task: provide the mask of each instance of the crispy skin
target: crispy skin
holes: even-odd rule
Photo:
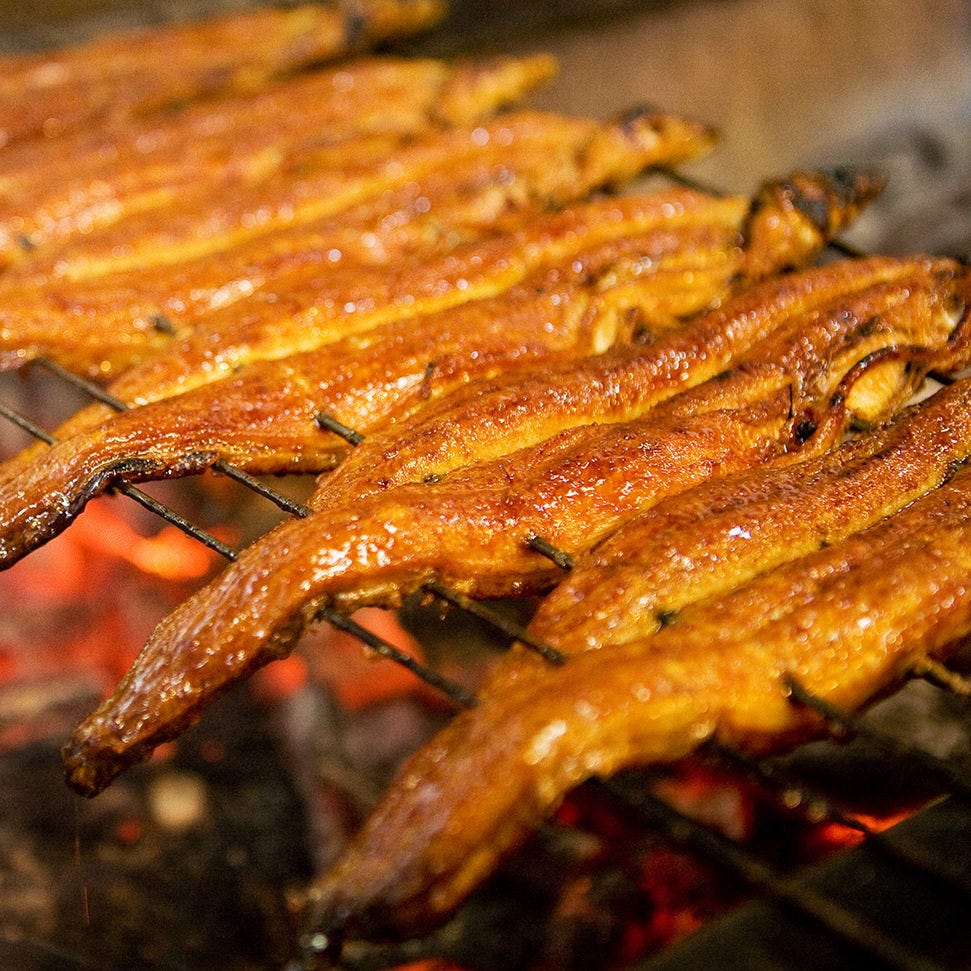
[[[315,349],[353,335],[356,340],[367,331],[396,319],[408,320],[474,300],[493,296],[520,282],[527,274],[608,240],[656,230],[660,214],[672,227],[706,220],[712,201],[688,192],[679,197],[640,196],[586,203],[543,218],[527,219],[519,229],[432,254],[423,262],[384,266],[384,259],[372,265],[338,263],[321,268],[317,259],[311,267],[317,273],[302,281],[302,291],[267,288],[251,295],[252,299],[216,312],[175,343],[108,385],[111,395],[130,405],[148,403],[219,379],[256,360],[278,358]],[[112,409],[92,405],[56,432],[59,438],[96,426],[112,416]],[[745,203],[731,199],[724,202],[742,220]],[[803,258],[809,261],[823,243],[821,239]],[[856,208],[846,210],[848,220]],[[530,209],[529,199],[520,204]],[[38,450],[28,450],[31,459]]]
[[[114,397],[129,405],[142,405],[231,376],[236,369],[262,359],[310,352],[336,341],[363,342],[365,332],[399,318],[403,323],[475,299],[485,299],[518,284],[524,277],[598,245],[656,230],[661,219],[671,228],[706,222],[712,212],[710,199],[690,193],[679,196],[640,196],[582,204],[547,217],[530,220],[517,231],[462,246],[415,265],[407,263],[385,270],[381,267],[339,264],[328,271],[329,290],[307,288],[310,305],[297,315],[300,302],[293,293],[283,306],[272,295],[243,311],[240,306],[228,308],[196,333],[112,382],[108,389]],[[56,438],[67,438],[98,427],[115,416],[112,408],[97,403],[84,409],[55,431]],[[38,445],[27,449],[14,461],[5,463],[1,474],[6,480],[26,469],[46,448]],[[744,219],[745,202],[738,198],[714,208],[734,222]],[[420,304],[411,297],[416,289],[426,298]]]
[[[49,53],[0,57],[0,147],[32,135],[50,138],[82,126],[108,126],[176,102],[234,90],[254,90],[271,77],[427,28],[441,16],[444,7],[435,0],[364,0],[353,5],[307,4],[289,9],[254,9],[204,21],[169,25],[135,33],[116,33]]]
[[[333,215],[413,180],[452,174],[452,185],[506,184],[528,176],[531,181],[520,190],[527,196],[548,194],[549,205],[563,198],[571,201],[599,186],[625,183],[652,164],[674,164],[705,154],[714,143],[710,128],[661,112],[647,111],[612,122],[523,109],[475,124],[437,131],[375,133],[334,145],[310,143],[283,159],[281,166],[252,181],[234,180],[223,186],[217,196],[206,186],[172,200],[171,204],[142,214],[137,212],[100,232],[66,244],[30,267],[33,275],[61,277],[76,282],[125,269],[147,270],[222,251],[277,229],[301,226]],[[537,158],[546,158],[547,169],[539,167]]]
[[[181,201],[188,192],[197,196],[260,180],[292,163],[294,154],[328,146],[351,155],[350,139],[381,135],[389,146],[421,132],[447,125],[472,125],[521,98],[555,71],[555,61],[546,55],[449,63],[432,59],[362,58],[333,68],[283,80],[256,93],[191,104],[108,130],[87,130],[59,139],[55,147],[44,141],[28,141],[6,151],[0,179],[0,263],[21,264],[29,280],[56,275],[57,260],[36,264],[44,246],[105,228],[132,213],[150,211]]]
[[[749,266],[772,270],[767,247],[786,265],[796,257],[796,246],[767,243],[758,225],[784,226],[791,215],[789,181],[764,188],[752,209],[742,198],[714,199],[679,188],[645,197],[593,204],[548,222],[549,233],[520,238],[517,254],[531,248],[524,239],[544,242],[537,251],[556,258],[502,294],[413,320],[393,322],[312,351],[254,365],[229,377],[82,429],[101,409],[89,409],[60,433],[63,442],[52,450],[32,450],[4,467],[0,499],[0,559],[6,566],[68,524],[88,500],[121,476],[129,480],[191,473],[223,458],[256,472],[330,468],[344,450],[317,428],[313,418],[322,409],[358,431],[368,433],[393,421],[396,428],[408,412],[473,379],[527,369],[545,358],[551,364],[602,351],[636,331],[639,341],[660,337],[679,320],[699,312],[755,278]],[[816,230],[800,242],[800,258],[809,259],[825,238]],[[838,203],[838,227],[863,194]],[[826,179],[799,176],[807,191]]]
[[[206,354],[230,340],[233,329],[251,333],[258,326],[285,350],[288,335],[316,333],[308,318],[350,318],[360,306],[359,320],[393,281],[401,314],[418,312],[411,291],[434,271],[444,275],[434,285],[454,293],[456,280],[483,276],[490,268],[462,267],[460,260],[476,255],[458,247],[454,258],[444,256],[457,244],[516,228],[531,216],[577,201],[598,187],[626,181],[652,163],[672,163],[708,149],[712,132],[700,125],[661,113],[644,112],[610,123],[524,111],[479,125],[429,134],[392,156],[345,169],[326,168],[310,175],[278,174],[267,184],[240,189],[233,197],[206,198],[202,212],[161,210],[144,216],[150,225],[129,238],[133,217],[85,244],[63,268],[65,280],[45,280],[43,287],[14,279],[0,283],[0,367],[16,367],[33,357],[47,354],[72,369],[105,376],[154,351],[165,352],[174,345],[169,331],[206,330],[197,343]],[[395,267],[395,276],[378,274],[372,267],[428,253],[447,261],[443,268],[406,262]],[[318,149],[317,156],[345,166],[344,150]],[[124,273],[127,251],[139,270]],[[182,345],[175,343],[172,361],[185,357]],[[169,324],[164,332],[156,326],[160,314]],[[75,270],[98,278],[77,281]],[[495,247],[479,256],[498,258]]]
[[[579,782],[629,766],[680,759],[712,737],[757,751],[804,739],[819,729],[817,719],[788,701],[784,675],[793,675],[810,691],[837,705],[855,708],[899,680],[918,657],[947,655],[948,646],[971,629],[971,469],[964,464],[952,479],[895,514],[830,546],[777,567],[729,592],[686,606],[673,625],[652,636],[603,650],[582,652],[542,676],[481,693],[479,706],[460,715],[407,763],[350,848],[313,889],[310,926],[332,932],[394,937],[415,932],[445,917]]]
[[[463,469],[437,483],[411,484],[283,524],[248,549],[218,579],[184,603],[159,626],[113,697],[77,728],[65,751],[70,784],[89,795],[99,791],[120,771],[196,721],[212,699],[265,663],[286,654],[322,604],[347,609],[371,603],[390,605],[433,578],[478,597],[510,595],[549,587],[557,569],[525,544],[533,532],[572,552],[589,548],[626,517],[713,476],[726,474],[802,449],[810,452],[833,445],[858,406],[874,419],[896,407],[928,366],[963,363],[968,354],[963,327],[955,333],[954,289],[965,281],[953,264],[939,277],[911,276],[824,302],[804,299],[724,375],[684,392],[652,410],[649,394],[638,420],[571,427],[530,448]],[[907,347],[908,370],[882,359],[880,348]],[[748,316],[751,305],[743,298],[730,321]]]

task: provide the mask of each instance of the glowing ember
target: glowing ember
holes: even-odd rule
[[[190,580],[205,576],[213,565],[213,554],[198,542],[187,536],[175,526],[165,525],[156,536],[145,537],[136,532],[126,521],[108,509],[103,503],[92,505],[78,521],[79,533],[76,537],[76,542],[95,553],[124,560],[144,573],[169,580]]]
[[[806,855],[811,860],[823,859],[835,853],[855,846],[863,842],[865,836],[862,830],[835,822],[826,822],[813,827],[806,840]],[[851,817],[871,832],[878,833],[890,828],[913,814],[919,806],[891,812],[883,816],[855,812]]]
[[[153,535],[145,535],[134,524],[140,510],[126,500],[107,497],[91,503],[70,529],[0,575],[0,679],[6,683],[83,673],[105,690],[123,674],[136,652],[159,619],[190,592],[193,583],[211,573],[217,555],[168,525]]]
[[[326,624],[320,624],[303,639],[300,650],[309,667],[309,677],[329,687],[346,709],[356,710],[378,702],[415,691],[427,692],[427,686],[409,671],[399,665],[377,657],[357,639]],[[419,661],[424,661],[421,645],[403,629],[393,611],[365,608],[352,615],[356,622]]]
[[[658,783],[657,794],[682,813],[720,831],[735,841],[747,839],[753,834],[754,808],[751,787],[737,776],[728,774],[699,763],[688,761],[676,765],[671,775]]]

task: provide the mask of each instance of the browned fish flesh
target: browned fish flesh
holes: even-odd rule
[[[557,219],[569,232],[558,231],[549,250],[558,257],[499,295],[412,320],[396,321],[309,352],[255,363],[219,381],[130,410],[83,431],[78,426],[98,409],[79,416],[53,449],[35,449],[0,468],[0,563],[7,566],[68,524],[89,499],[117,481],[190,474],[223,459],[252,472],[319,471],[332,467],[346,449],[344,438],[322,431],[315,419],[323,411],[360,435],[392,423],[397,429],[405,415],[473,379],[535,368],[541,361],[558,364],[629,341],[654,339],[754,279],[750,266],[769,271],[772,251],[784,266],[795,258],[794,248],[766,240],[756,227],[764,221],[785,225],[791,182],[766,186],[753,206],[740,197],[716,198],[681,189],[589,205],[581,222]],[[825,238],[817,233],[802,257],[810,259]]]
[[[196,102],[112,128],[79,131],[55,141],[30,140],[6,149],[0,180],[0,263],[20,264],[30,280],[55,275],[59,269],[57,259],[38,264],[39,252],[47,245],[99,230],[133,213],[152,211],[179,202],[188,192],[197,196],[241,184],[250,184],[292,164],[295,155],[316,148],[339,149],[349,161],[354,150],[352,140],[370,136],[369,151],[391,147],[418,133],[451,125],[471,125],[516,102],[555,72],[555,61],[547,55],[518,58],[498,58],[450,63],[433,59],[361,58],[329,69],[302,74],[271,85],[255,93]]]
[[[651,165],[681,162],[707,152],[714,142],[709,127],[656,111],[631,112],[618,121],[603,122],[586,117],[522,110],[483,120],[481,124],[455,126],[441,130],[365,135],[333,145],[310,144],[286,156],[279,167],[259,174],[252,181],[232,180],[215,193],[208,186],[177,196],[168,206],[131,214],[99,232],[68,241],[28,267],[32,276],[59,277],[76,282],[125,269],[147,270],[222,251],[280,228],[297,227],[346,211],[350,207],[416,179],[446,176],[455,168],[450,184],[475,186],[515,181],[525,171],[539,184],[532,192],[541,194],[545,185],[562,186],[568,177],[586,191],[606,184],[625,183]],[[545,151],[549,170],[539,169],[534,158]],[[559,189],[570,201],[579,197],[576,187],[572,193]]]
[[[112,33],[57,51],[0,57],[0,148],[23,138],[38,137],[51,139],[82,126],[107,126],[183,101],[233,90],[244,91],[256,89],[271,77],[426,29],[439,19],[445,7],[436,0],[362,0],[353,4],[305,4],[288,8],[265,7],[192,22],[171,24],[141,31]]]
[[[830,185],[827,176],[800,175],[795,181],[771,185],[759,199],[757,215],[746,219],[747,203],[739,197],[726,199],[716,207],[710,198],[690,193],[665,198],[659,215],[656,196],[636,196],[577,205],[552,215],[524,219],[519,229],[448,249],[421,262],[374,266],[339,262],[302,281],[302,293],[256,292],[245,303],[232,305],[199,322],[182,341],[168,339],[169,347],[109,384],[109,393],[126,405],[142,405],[230,375],[253,361],[306,352],[343,338],[359,339],[368,330],[396,319],[405,320],[499,294],[530,273],[610,240],[656,230],[660,214],[671,228],[705,220],[715,210],[738,222],[742,248],[725,253],[730,261],[775,245],[775,237],[760,230],[761,222],[783,223],[787,217],[803,220],[792,200],[804,193],[814,199]],[[838,200],[832,199],[834,228],[848,222],[880,187],[864,173],[847,183],[839,182]],[[805,233],[801,252],[790,240],[778,252],[777,267],[812,260],[828,237],[820,229]],[[56,432],[62,438],[101,424],[113,416],[113,409],[98,404],[84,410]],[[767,204],[765,195],[778,196],[777,204]],[[27,450],[24,458],[30,461],[39,450]],[[693,282],[686,277],[684,291],[691,292]],[[748,273],[743,271],[737,285],[744,285]],[[756,257],[765,264],[767,254]]]
[[[786,469],[731,476],[660,504],[679,524],[671,527],[677,549],[700,549],[710,532],[699,512],[700,497],[713,489],[727,511],[735,494],[742,531],[751,529],[755,544],[769,553],[761,570],[723,571],[712,554],[675,568],[693,589],[664,628],[615,642],[608,624],[602,650],[590,650],[588,630],[573,636],[557,623],[558,645],[571,655],[562,667],[520,664],[521,679],[504,675],[487,683],[475,709],[461,715],[407,764],[348,852],[312,891],[314,926],[397,936],[441,920],[578,782],[632,765],[672,760],[689,753],[710,737],[760,749],[807,736],[818,726],[789,700],[784,676],[793,675],[809,690],[838,705],[854,708],[906,673],[915,658],[940,652],[971,628],[971,599],[966,577],[971,566],[971,477],[966,461],[971,453],[971,386],[966,380],[890,426],[820,459]],[[811,552],[804,552],[808,524],[817,509],[827,518]],[[638,562],[651,565],[650,553],[668,555],[662,531],[656,531]],[[721,549],[724,520],[718,511],[711,538]],[[800,547],[794,555],[774,553],[792,538]],[[748,515],[748,486],[756,483],[754,514]],[[842,501],[838,513],[826,504],[826,496]],[[705,577],[713,570],[722,577],[711,585]]]
[[[885,427],[853,438],[836,451],[783,467],[771,463],[741,474],[710,480],[624,522],[623,526],[578,561],[568,577],[544,599],[529,625],[534,636],[566,653],[606,649],[648,637],[677,620],[677,612],[691,603],[726,592],[775,567],[839,541],[893,513],[946,480],[971,453],[971,379],[966,378],[938,392]],[[533,652],[516,649],[495,666],[491,680],[521,679],[532,666]]]
[[[257,361],[220,380],[116,414],[107,421],[0,466],[0,564],[6,566],[70,523],[88,500],[118,482],[178,476],[200,472],[221,459],[252,473],[319,472],[333,468],[348,448],[345,438],[326,430],[326,416],[364,435],[395,421],[472,380],[600,352],[617,343],[668,329],[724,296],[733,285],[733,264],[724,254],[736,246],[743,201],[708,199],[676,189],[651,199],[657,222],[652,230],[644,222],[637,233],[604,242],[535,271],[506,292],[412,320],[395,321],[320,348],[274,360]],[[683,219],[670,216],[675,203],[682,209]]]
[[[315,332],[306,317],[366,317],[357,308],[371,308],[393,279],[372,266],[402,260],[395,268],[399,313],[412,313],[409,273],[428,276],[434,268],[411,264],[427,251],[445,262],[435,286],[455,294],[455,280],[484,274],[474,266],[454,273],[467,252],[456,245],[513,229],[531,217],[582,199],[596,188],[626,181],[650,164],[673,163],[708,149],[713,141],[710,129],[663,113],[638,112],[609,123],[536,112],[519,112],[477,125],[428,134],[386,158],[349,167],[341,149],[317,151],[344,169],[324,168],[312,175],[280,174],[267,184],[206,199],[201,212],[160,210],[143,216],[149,224],[128,238],[135,216],[84,242],[62,269],[62,279],[0,281],[0,367],[16,367],[35,356],[49,355],[68,368],[104,377],[153,352],[180,345],[172,340],[205,321],[208,330],[201,346],[221,346],[220,329],[264,327],[279,347],[293,331]],[[341,288],[363,292],[341,298]],[[122,272],[129,261],[138,269]]]
[[[815,716],[791,702],[788,676],[827,702],[853,710],[900,680],[919,657],[945,657],[951,644],[971,630],[971,468],[965,462],[950,479],[876,524],[764,573],[738,587],[684,607],[671,625],[650,636],[598,651],[582,651],[539,677],[484,690],[475,708],[462,713],[407,763],[354,842],[311,892],[310,926],[323,933],[394,937],[411,934],[443,919],[579,782],[627,767],[676,760],[713,738],[759,752],[809,738],[821,728]],[[950,429],[967,446],[967,407]]]
[[[966,269],[946,261],[888,281],[876,280],[870,262],[857,267],[870,283],[846,295],[810,298],[811,285],[791,283],[788,314],[769,313],[764,339],[730,361],[724,373],[657,406],[648,392],[632,420],[575,425],[552,434],[535,446],[463,468],[439,481],[408,484],[282,524],[246,550],[220,577],[177,608],[156,630],[114,695],[77,728],[66,750],[70,783],[87,795],[99,791],[119,772],[195,722],[215,697],[262,665],[287,654],[321,607],[349,610],[367,604],[393,605],[431,580],[481,598],[540,591],[556,582],[558,568],[530,548],[527,538],[535,533],[567,551],[582,552],[613,531],[622,520],[698,483],[783,456],[826,449],[838,441],[851,417],[879,420],[901,404],[928,368],[960,366],[969,358],[963,301],[968,281]],[[727,334],[746,326],[753,308],[752,291],[716,314]],[[671,372],[683,365],[678,356],[641,351]],[[831,287],[831,267],[806,274],[821,280]],[[778,280],[762,288],[778,301]]]
[[[954,263],[875,257],[864,261],[838,262],[809,273],[787,275],[754,288],[726,306],[689,323],[684,329],[659,336],[647,348],[615,349],[602,356],[549,367],[539,374],[510,374],[460,390],[421,410],[402,426],[381,431],[361,443],[332,475],[320,481],[309,503],[316,508],[346,502],[405,483],[443,475],[467,463],[491,459],[542,440],[566,428],[583,423],[624,421],[681,391],[714,377],[793,314],[807,314],[841,298],[870,293],[874,287],[921,279],[934,290],[939,271],[957,309],[965,298],[961,272]]]

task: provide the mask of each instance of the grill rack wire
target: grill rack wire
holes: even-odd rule
[[[674,845],[683,846],[737,876],[750,888],[813,923],[863,956],[900,971],[948,971],[948,966],[926,956],[857,914],[852,908],[798,881],[714,828],[699,822],[641,786],[633,786],[621,775],[591,782]],[[709,742],[699,755],[748,776],[788,809],[816,821],[830,822],[859,832],[867,847],[955,892],[971,897],[971,875],[914,839],[892,840],[784,769],[719,742]],[[971,809],[971,770],[871,725],[854,713],[838,709],[806,690],[793,676],[785,678],[790,704],[815,711],[830,737],[843,741],[855,737],[870,743],[898,762],[910,765],[951,800],[958,800]],[[461,684],[426,665],[343,614],[322,606],[313,616],[358,639],[376,655],[400,665],[445,696],[458,709],[476,706],[476,696]],[[510,642],[523,643],[552,665],[568,663],[566,656],[501,613],[433,580],[423,585],[422,592],[485,623]],[[112,488],[232,563],[239,551],[129,482],[117,482]],[[313,510],[227,462],[218,459],[211,468],[273,504],[287,515],[305,519]],[[42,369],[66,385],[120,412],[129,407],[96,384],[41,356],[26,367]],[[963,699],[971,698],[971,679],[935,661],[926,660],[909,673]],[[36,439],[52,446],[58,440],[22,413],[0,402],[0,416]],[[573,557],[541,536],[529,534],[523,542],[566,572],[573,568]],[[322,411],[316,417],[317,425],[342,437],[354,447],[364,436]],[[701,191],[720,195],[720,191],[666,168],[660,174]],[[863,256],[854,246],[835,239],[826,247],[836,258]],[[933,375],[940,382],[948,381],[948,376]]]

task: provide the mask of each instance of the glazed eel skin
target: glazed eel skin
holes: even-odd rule
[[[366,332],[396,320],[407,321],[501,294],[533,272],[610,240],[653,231],[662,217],[670,227],[708,218],[701,209],[713,203],[702,196],[667,197],[673,205],[658,208],[656,195],[602,200],[572,207],[543,218],[527,219],[516,231],[462,245],[419,263],[388,266],[338,265],[312,279],[303,294],[254,294],[249,300],[212,316],[178,341],[112,382],[107,390],[124,405],[144,405],[232,375],[251,362],[318,350],[341,339],[359,341]],[[840,173],[832,177],[807,174],[769,186],[754,202],[754,211],[746,217],[746,202],[725,200],[729,213],[734,206],[745,260],[736,287],[780,267],[805,264],[881,187],[867,173]],[[54,432],[59,439],[97,427],[114,416],[113,408],[97,403],[81,411]],[[27,448],[2,474],[9,479],[30,464],[46,447]],[[732,248],[725,255],[729,262],[739,259],[739,250]]]
[[[383,136],[387,144],[451,125],[472,125],[517,102],[557,70],[552,57],[538,55],[524,58],[496,58],[450,64],[441,60],[366,57],[276,82],[254,93],[195,102],[105,130],[98,128],[65,135],[56,142],[30,140],[4,150],[0,182],[0,263],[21,265],[22,275],[35,280],[65,272],[57,258],[38,263],[44,247],[82,235],[87,237],[133,213],[152,211],[181,202],[187,193],[198,195],[239,184],[252,184],[293,163],[294,156],[315,148],[340,147],[350,156],[353,138]]]
[[[920,258],[874,257],[868,260],[839,262],[807,272],[770,279],[677,330],[662,334],[645,347],[615,348],[601,355],[547,367],[540,373],[512,373],[460,389],[414,414],[404,425],[380,431],[356,447],[332,475],[320,479],[308,503],[316,509],[345,503],[407,483],[440,477],[466,464],[497,458],[580,424],[626,421],[674,395],[723,373],[731,364],[795,315],[811,321],[825,316],[828,307],[842,300],[879,303],[886,287],[889,300],[907,301],[911,285],[960,315],[965,298],[965,275],[955,262]]]
[[[242,362],[236,357],[212,361],[213,352],[230,355],[235,331],[241,340],[273,342],[275,355],[308,347],[320,318],[342,333],[362,328],[392,285],[397,315],[414,314],[424,307],[419,286],[430,287],[440,304],[476,296],[475,282],[496,273],[496,265],[461,265],[461,259],[498,259],[504,236],[532,219],[584,198],[597,188],[624,183],[653,164],[674,164],[709,150],[713,136],[709,128],[662,112],[634,111],[611,123],[523,110],[481,123],[424,134],[407,147],[350,165],[347,145],[316,150],[322,166],[309,174],[276,173],[268,183],[206,197],[196,212],[191,205],[131,216],[92,238],[83,238],[61,268],[61,278],[0,280],[0,367],[18,367],[35,356],[48,355],[70,369],[104,378],[156,353],[178,360],[195,333],[196,369],[205,375]],[[478,255],[461,247],[481,238],[493,240],[493,250]],[[299,337],[304,344],[290,349],[286,341]],[[369,140],[353,142],[368,153]],[[47,254],[59,266],[64,254]]]
[[[518,679],[507,669],[482,689],[477,706],[462,713],[408,762],[338,863],[311,888],[308,929],[334,936],[405,937],[441,920],[582,781],[627,767],[676,760],[714,738],[758,753],[804,740],[820,729],[818,718],[790,702],[787,675],[832,704],[853,710],[895,683],[922,657],[944,658],[954,641],[971,631],[971,410],[971,388],[966,381],[932,399],[901,421],[810,465],[804,480],[794,468],[769,485],[775,474],[756,475],[758,514],[748,515],[745,494],[754,477],[729,478],[712,487],[723,500],[739,484],[739,524],[768,557],[753,570],[727,568],[716,584],[696,575],[719,570],[713,558],[672,568],[699,596],[667,617],[664,627],[651,634],[654,603],[645,604],[648,621],[633,638],[590,648],[587,630],[575,637],[557,623],[558,646],[571,655],[561,667],[518,662]],[[710,529],[696,509],[710,486],[683,494],[690,513],[644,550],[640,562],[650,565],[652,552],[664,555],[669,542],[691,551],[702,547]],[[813,549],[806,553],[807,526],[817,512],[825,519]],[[717,517],[712,541],[722,546],[723,518]],[[663,503],[667,512],[678,516],[680,498]],[[834,494],[844,502],[836,515],[826,501]],[[678,580],[661,570],[664,587]]]
[[[397,120],[392,107],[376,100],[386,93],[377,88],[371,112],[348,113],[346,119],[313,138],[314,127],[275,138],[274,127],[264,126],[251,139],[257,143],[248,156],[243,144],[233,152],[236,135],[230,130],[216,135],[212,161],[203,158],[200,173],[192,172],[192,155],[181,150],[175,163],[186,167],[169,191],[139,205],[139,199],[118,198],[117,218],[91,225],[55,245],[30,254],[14,278],[25,285],[48,279],[83,282],[128,269],[146,270],[221,251],[246,240],[329,216],[445,165],[448,154],[461,166],[474,153],[496,166],[502,159],[490,157],[504,149],[512,161],[518,151],[528,152],[532,141],[552,152],[578,152],[575,143],[593,137],[599,123],[591,119],[529,111],[517,123],[512,113],[505,144],[495,142],[495,130],[479,130],[478,123],[494,121],[498,110],[522,100],[536,74],[525,61],[525,70],[512,69],[496,60],[490,68],[473,74],[463,108],[468,117],[449,121],[421,91],[412,92],[418,103],[410,113],[406,101]],[[125,165],[103,173],[109,182],[125,179]],[[226,164],[218,155],[231,155],[233,164]],[[455,80],[462,86],[465,72],[459,71]],[[145,168],[136,160],[135,176]],[[205,144],[196,142],[204,157]],[[306,122],[314,126],[313,112]],[[450,135],[452,127],[464,130]]]
[[[734,476],[712,480],[626,521],[623,527],[577,561],[569,576],[544,599],[529,625],[534,636],[569,653],[613,647],[648,637],[677,619],[677,612],[692,602],[723,593],[776,566],[830,545],[894,512],[942,482],[971,454],[971,379],[965,378],[912,409],[883,429],[848,441],[838,451],[783,468],[771,464]],[[520,679],[535,655],[516,649],[493,668],[494,679]]]
[[[407,415],[471,381],[602,352],[617,344],[653,340],[750,283],[778,257],[778,267],[812,258],[825,238],[817,233],[801,255],[745,225],[747,220],[777,226],[792,218],[789,188],[800,181],[805,192],[825,179],[804,175],[765,187],[753,205],[740,197],[714,198],[680,188],[588,206],[587,217],[571,224],[585,248],[567,252],[500,294],[411,320],[394,321],[314,350],[248,365],[229,377],[127,411],[0,467],[0,565],[7,566],[68,525],[90,499],[121,479],[132,481],[191,474],[223,459],[254,474],[332,469],[348,449],[345,439],[323,427],[317,416],[325,414],[362,435],[402,421]],[[592,216],[615,235],[603,241]]]
[[[107,126],[178,102],[235,90],[253,90],[272,77],[425,29],[439,19],[445,7],[436,0],[363,0],[354,4],[305,4],[287,9],[262,8],[194,22],[172,24],[142,31],[113,33],[55,51],[0,57],[0,147],[31,137],[51,138],[82,126]]]
[[[967,296],[967,270],[945,261],[885,280],[870,261],[843,268],[843,279],[858,274],[858,286],[849,294],[832,291],[833,267],[810,271],[788,286],[787,313],[762,313],[763,334],[728,362],[729,370],[652,408],[656,399],[645,391],[624,422],[576,424],[496,460],[474,463],[437,482],[417,482],[321,509],[306,519],[285,522],[243,552],[216,580],[187,600],[159,625],[113,696],[79,725],[64,749],[69,783],[81,793],[96,794],[118,773],[194,723],[217,696],[261,666],[288,653],[321,607],[349,610],[367,604],[393,605],[431,580],[481,598],[540,591],[556,582],[558,568],[528,546],[528,536],[539,533],[560,548],[579,552],[591,547],[629,516],[705,480],[769,461],[825,450],[838,441],[851,418],[879,421],[900,405],[929,367],[959,367],[969,357],[964,301]],[[727,334],[751,325],[752,309],[779,295],[780,281],[771,281],[740,298],[734,310],[717,313]],[[679,372],[683,359],[654,355],[660,374]],[[761,302],[751,294],[768,288]]]

